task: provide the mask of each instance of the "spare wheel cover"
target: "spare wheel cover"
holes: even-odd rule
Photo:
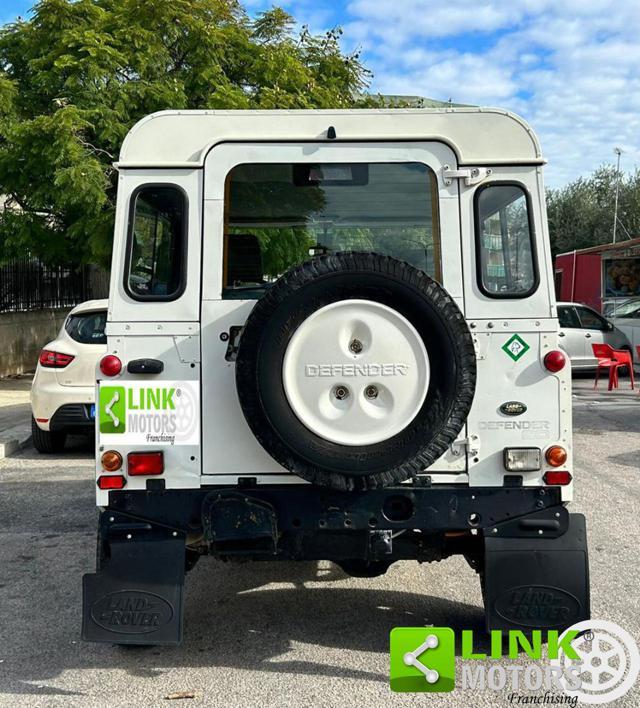
[[[336,302],[319,309],[302,323],[295,332],[287,347],[283,363],[283,381],[286,397],[296,415],[307,428],[326,440],[348,446],[379,443],[392,437],[404,429],[415,418],[425,399],[429,383],[429,358],[423,341],[413,325],[400,313],[383,304],[369,300],[351,299]]]

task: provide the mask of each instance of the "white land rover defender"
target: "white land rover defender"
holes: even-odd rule
[[[454,108],[439,110],[323,111],[168,111],[148,116],[134,127],[122,145],[107,329],[108,353],[99,364],[97,428],[97,503],[101,507],[96,572],[84,576],[83,638],[134,645],[181,641],[184,574],[202,554],[228,560],[329,559],[353,576],[376,576],[398,560],[434,561],[461,553],[480,576],[488,629],[559,629],[590,617],[585,517],[566,511],[572,496],[570,367],[559,345],[542,176],[543,157],[533,131],[513,114],[496,109]]]

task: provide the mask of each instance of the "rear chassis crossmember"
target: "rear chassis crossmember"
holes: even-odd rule
[[[464,486],[411,484],[359,492],[344,492],[305,485],[295,486],[205,487],[198,490],[110,491],[109,506],[100,513],[97,572],[83,576],[83,637],[88,640],[127,644],[175,644],[181,642],[185,554],[209,553],[223,559],[286,560],[330,560],[338,562],[390,563],[403,559],[431,561],[462,553],[481,576],[487,629],[527,629],[562,628],[589,617],[588,562],[584,516],[568,513],[560,500],[560,489],[552,487],[472,488]]]

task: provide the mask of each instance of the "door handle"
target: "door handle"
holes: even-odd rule
[[[130,361],[127,366],[128,373],[135,374],[159,374],[163,372],[164,367],[164,363],[160,360],[149,358],[143,358]]]
[[[586,333],[585,336],[586,338],[590,338],[593,336],[589,333]]]
[[[564,332],[559,332],[559,337],[564,337],[566,336]]]

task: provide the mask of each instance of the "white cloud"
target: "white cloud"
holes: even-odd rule
[[[364,61],[375,73],[372,89],[386,93],[418,94],[443,100],[501,106],[523,114],[537,132],[549,162],[547,182],[557,186],[614,159],[613,149],[617,144],[624,149],[623,167],[631,171],[640,161],[640,3],[599,0],[451,0],[445,4],[427,0],[353,0],[347,5],[349,19],[345,27],[346,42],[362,45]]]

